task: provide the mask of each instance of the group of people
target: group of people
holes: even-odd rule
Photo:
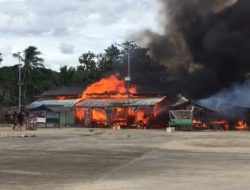
[[[22,130],[22,129],[24,122],[24,114],[20,111],[21,112],[17,112],[15,111],[13,115],[13,125],[12,129],[15,130]]]

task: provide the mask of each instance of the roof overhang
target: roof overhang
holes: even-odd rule
[[[39,107],[44,106],[45,106],[52,109],[58,108],[63,109],[67,109],[72,108],[75,104],[81,100],[82,99],[71,99],[69,100],[39,100],[34,102],[26,107],[28,110],[32,110]]]
[[[127,99],[88,99],[80,101],[74,106],[76,107],[92,108],[96,108],[115,107],[130,107],[149,106],[153,106],[163,101],[166,97],[158,97],[154,98],[130,98],[129,100]]]

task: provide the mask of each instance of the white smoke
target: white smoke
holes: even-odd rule
[[[234,84],[231,88],[222,90],[222,91],[217,94],[210,97],[209,98],[197,101],[197,104],[222,114],[223,115],[233,118],[238,117],[244,118],[247,110],[250,109],[250,79],[243,84]]]

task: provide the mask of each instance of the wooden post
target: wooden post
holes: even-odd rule
[[[87,108],[84,109],[85,112],[84,125],[83,127],[85,127],[89,125],[89,121],[88,123],[89,119],[89,109]]]

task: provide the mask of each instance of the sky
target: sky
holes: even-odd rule
[[[145,29],[150,29],[154,31],[159,30],[155,20],[159,5],[156,0],[68,0],[0,0],[0,51],[4,59],[0,66],[8,66],[17,64],[17,59],[12,57],[12,54],[19,51],[22,51],[30,45],[35,46],[42,52],[42,56],[45,60],[44,65],[48,68],[58,71],[60,67],[65,65],[72,66],[77,66],[79,57],[83,52],[91,51],[98,53],[103,51],[107,47],[113,43],[122,43],[132,34]]]

